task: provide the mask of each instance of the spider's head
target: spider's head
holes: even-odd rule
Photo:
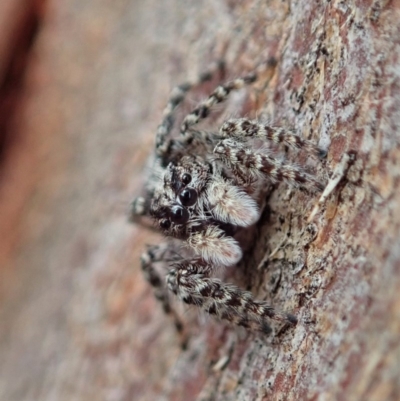
[[[163,175],[160,186],[154,193],[150,208],[150,214],[155,220],[160,229],[165,235],[179,238],[183,238],[187,237],[189,232],[194,226],[199,225],[203,208],[203,193],[208,181],[211,167],[199,158],[185,156],[180,159],[178,163],[170,163],[167,167]]]

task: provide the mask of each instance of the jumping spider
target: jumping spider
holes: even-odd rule
[[[321,183],[315,176],[306,173],[302,168],[275,158],[265,151],[255,149],[253,143],[257,139],[304,150],[314,155],[322,156],[324,152],[315,145],[297,135],[293,131],[242,118],[225,121],[217,133],[195,129],[197,123],[208,116],[213,106],[226,100],[230,93],[256,81],[259,77],[262,67],[247,75],[219,86],[189,114],[182,121],[179,137],[172,137],[171,132],[174,124],[176,107],[180,105],[191,88],[211,79],[215,71],[222,69],[221,62],[214,70],[202,75],[195,81],[178,86],[172,92],[156,134],[155,155],[151,174],[146,187],[146,195],[135,199],[132,203],[132,219],[137,220],[138,216],[150,216],[158,228],[169,239],[165,244],[152,246],[141,257],[142,268],[147,279],[154,288],[156,296],[162,303],[166,312],[174,313],[169,303],[168,290],[173,292],[184,303],[198,306],[208,313],[233,324],[266,333],[270,332],[268,318],[294,324],[298,321],[294,315],[277,311],[265,302],[255,300],[252,294],[212,277],[214,270],[222,267],[235,265],[242,257],[242,250],[235,237],[238,230],[254,225],[260,218],[260,196],[267,182],[287,181],[291,184],[314,190],[324,189]],[[180,256],[175,239],[183,241],[189,250],[189,256]],[[169,270],[165,279],[155,266],[159,262],[167,262]]]

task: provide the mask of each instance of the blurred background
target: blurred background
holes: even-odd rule
[[[138,263],[140,253],[151,238],[127,222],[126,213],[132,196],[142,185],[142,169],[153,142],[157,119],[149,118],[150,112],[159,117],[171,86],[171,68],[184,69],[180,46],[191,37],[177,39],[177,33],[185,29],[181,22],[188,15],[180,15],[181,5],[176,1],[108,0],[1,0],[0,5],[0,236],[0,400],[5,401],[58,400],[107,400],[152,399],[152,386],[160,386],[160,374],[166,369],[148,347],[156,335],[160,335],[162,321],[149,324],[149,316],[162,316],[142,278]],[[174,342],[170,348],[175,352],[180,346]],[[197,11],[195,4],[193,9],[187,7],[183,12]],[[149,366],[158,367],[149,374]],[[169,336],[169,327],[162,331]]]

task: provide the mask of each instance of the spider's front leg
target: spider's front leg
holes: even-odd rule
[[[315,176],[305,173],[302,169],[294,165],[283,162],[266,154],[255,151],[247,147],[243,144],[232,139],[225,139],[218,143],[214,150],[214,154],[218,155],[219,159],[231,168],[239,183],[245,183],[249,181],[256,181],[262,178],[270,179],[274,184],[283,181],[287,181],[295,186],[299,185],[313,190],[322,191],[325,187]]]
[[[232,138],[238,141],[246,141],[247,139],[258,138],[264,140],[270,141],[276,144],[283,144],[299,150],[303,150],[315,156],[322,157],[326,156],[326,151],[322,149],[309,140],[303,139],[300,135],[296,134],[294,130],[281,127],[272,126],[268,124],[250,120],[245,118],[238,119],[231,119],[224,122],[220,129],[219,134],[224,138]]]
[[[271,329],[268,323],[268,319],[278,320],[292,324],[298,323],[296,317],[290,314],[279,312],[265,302],[255,300],[251,293],[244,291],[233,285],[226,284],[215,278],[210,277],[215,266],[199,258],[174,264],[167,276],[167,281],[169,289],[181,299],[185,303],[198,306],[206,312],[232,324],[244,327],[254,331],[260,331],[266,333],[270,333]]]

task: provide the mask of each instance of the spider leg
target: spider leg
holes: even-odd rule
[[[154,289],[154,293],[157,300],[161,302],[164,312],[172,317],[177,331],[182,335],[184,330],[183,325],[175,310],[171,306],[168,294],[168,290],[165,284],[165,276],[156,269],[155,264],[166,260],[170,261],[179,259],[175,253],[174,255],[174,249],[170,243],[163,243],[159,245],[150,246],[145,253],[142,254],[141,261],[142,270],[146,279]]]
[[[226,139],[218,143],[214,150],[214,152],[221,160],[231,168],[233,173],[237,178],[239,182],[241,181],[244,183],[257,180],[264,177],[275,183],[285,180],[295,186],[300,185],[308,188],[312,190],[322,191],[325,187],[315,176],[305,173],[300,167],[285,163],[266,154],[256,152],[246,147],[242,144],[231,139]]]
[[[156,153],[158,157],[165,157],[166,153],[168,153],[170,144],[167,138],[168,138],[174,123],[174,113],[178,105],[182,103],[188,91],[189,91],[194,87],[213,78],[214,74],[218,71],[220,72],[224,70],[224,63],[220,61],[208,71],[200,75],[195,79],[179,85],[172,90],[168,103],[163,112],[163,117],[161,122],[157,129],[156,138]]]
[[[193,260],[175,263],[167,276],[167,282],[169,289],[181,299],[185,303],[198,306],[206,312],[232,324],[242,326],[255,331],[260,331],[268,334],[271,330],[267,320],[271,319],[294,324],[298,323],[296,317],[290,314],[279,312],[265,302],[255,300],[250,293],[242,290],[235,286],[221,282],[220,280],[210,277],[213,270],[214,266],[200,259],[193,259]]]
[[[181,126],[180,132],[184,135],[189,129],[189,128],[196,124],[202,119],[206,118],[209,114],[211,109],[213,106],[226,100],[232,90],[237,90],[242,88],[246,85],[253,83],[257,80],[257,73],[253,72],[241,78],[235,79],[217,87],[206,100],[202,102],[189,114],[185,117]]]
[[[311,154],[321,157],[326,156],[326,151],[320,148],[309,140],[304,139],[300,136],[296,134],[294,130],[271,126],[267,124],[242,118],[240,119],[231,119],[224,122],[219,131],[220,135],[224,138],[232,138],[238,141],[242,141],[251,138],[257,138],[270,141],[277,144],[284,144],[296,149],[301,149]]]

